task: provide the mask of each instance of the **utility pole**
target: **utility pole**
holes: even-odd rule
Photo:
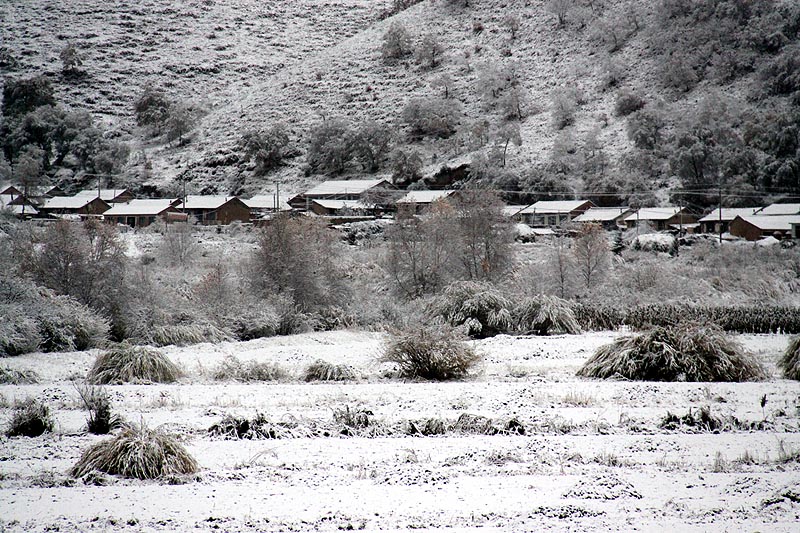
[[[718,205],[719,215],[718,220],[719,242],[721,247],[723,240],[723,236],[722,213],[722,200],[721,183],[718,187]]]
[[[279,183],[280,182],[276,181],[276,191],[275,195],[274,208],[276,213],[279,212],[280,208],[280,194]]]

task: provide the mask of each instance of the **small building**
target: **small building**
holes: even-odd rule
[[[249,199],[241,199],[249,207],[251,214],[251,218],[256,219],[261,218],[270,213],[288,211],[292,209],[287,200],[294,195],[281,193],[279,196],[274,193],[270,194],[256,195]]]
[[[588,200],[563,200],[561,201],[539,201],[521,210],[517,215],[520,220],[532,227],[548,227],[559,226],[569,222],[576,218],[596,205]]]
[[[448,199],[454,196],[458,192],[454,190],[418,190],[414,191],[410,191],[396,202],[397,208],[409,210],[413,209],[417,215],[431,206],[434,202]]]
[[[697,216],[692,214],[685,208],[670,206],[672,207],[665,207],[642,208],[625,217],[624,221],[628,229],[636,228],[646,224],[648,226],[657,231],[663,231],[669,229],[673,225],[682,226],[680,225],[693,224],[697,222]]]
[[[85,195],[98,197],[110,204],[115,203],[125,203],[134,199],[134,195],[126,188],[114,188],[110,189],[88,189],[78,192],[77,195]]]
[[[310,211],[315,214],[321,216],[335,216],[339,217],[346,216],[354,216],[361,217],[370,215],[374,213],[374,208],[363,203],[358,200],[339,200],[315,199],[310,201],[309,206]]]
[[[0,186],[0,195],[5,196],[12,196],[14,197],[22,195],[22,192],[15,186],[9,183],[2,183]]]
[[[331,180],[323,182],[303,193],[296,195],[289,200],[290,206],[295,209],[304,210],[310,207],[310,202],[315,199],[361,201],[365,204],[378,205],[389,204],[381,199],[397,189],[391,183],[384,179],[373,179],[371,180]]]
[[[54,197],[45,200],[39,208],[39,211],[49,215],[76,215],[81,217],[95,215],[101,215],[110,208],[110,204],[98,197],[93,197],[89,195],[76,195],[74,196]]]
[[[521,222],[522,218],[520,213],[528,206],[524,205],[505,205],[503,208],[503,215],[507,218],[515,222]]]
[[[700,229],[700,233],[708,233],[717,234],[729,232],[730,223],[738,216],[752,216],[763,207],[748,207],[746,208],[716,208],[708,214],[699,219]]]
[[[582,224],[594,224],[599,225],[607,230],[616,230],[625,228],[625,224],[624,219],[634,211],[625,205],[618,207],[592,207],[583,213],[574,218],[574,222]]]
[[[23,196],[19,195],[5,194],[0,194],[0,211],[10,213],[19,218],[30,218],[38,215],[39,213],[37,209],[29,202],[25,200]]]
[[[757,216],[788,216],[800,214],[800,203],[774,203],[762,208],[753,214]]]
[[[779,240],[792,238],[793,234],[793,225],[800,224],[800,215],[754,215],[752,216],[737,216],[730,224],[730,233],[735,236],[743,238],[749,241],[755,241],[760,240],[766,237],[774,237]]]
[[[251,215],[250,208],[236,196],[212,195],[189,195],[177,206],[180,211],[194,218],[199,224],[208,225],[227,225],[235,221],[248,222]]]
[[[105,222],[126,225],[136,228],[146,227],[160,219],[166,222],[183,221],[188,219],[187,215],[178,211],[176,205],[181,201],[177,199],[134,199],[128,202],[115,204],[103,214]]]

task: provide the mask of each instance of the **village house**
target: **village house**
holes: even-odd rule
[[[117,188],[115,189],[88,189],[78,192],[77,195],[84,195],[98,197],[110,204],[113,203],[123,203],[128,202],[134,199],[134,195],[126,188]]]
[[[452,197],[458,192],[454,190],[418,190],[416,191],[410,191],[396,202],[397,208],[400,209],[412,210],[418,215],[431,206],[434,202],[444,200]]]
[[[249,222],[251,214],[250,209],[242,200],[234,196],[212,195],[189,195],[177,207],[181,211],[193,218],[197,223],[205,225],[226,225],[236,221]]]
[[[109,204],[100,198],[87,195],[77,195],[73,196],[54,197],[45,200],[43,204],[38,208],[40,212],[60,218],[66,216],[84,217],[101,215],[110,208]]]
[[[710,213],[699,219],[700,229],[700,233],[706,233],[717,234],[729,232],[730,223],[738,216],[751,216],[761,209],[761,207],[748,207],[746,208],[731,208],[713,209]]]
[[[177,199],[134,199],[128,202],[114,204],[109,210],[104,213],[104,220],[110,223],[126,225],[136,228],[146,227],[160,219],[166,222],[183,221],[188,219],[187,215],[178,211],[176,205],[181,201]]]
[[[697,223],[697,216],[690,214],[686,208],[672,207],[665,207],[642,208],[631,214],[625,217],[624,221],[628,229],[639,228],[646,225],[656,231],[663,231],[668,229],[672,226],[689,226]]]
[[[51,186],[39,186],[30,188],[27,196],[29,201],[34,205],[42,205],[47,199],[59,196],[66,196],[65,192],[58,186]]]
[[[625,228],[625,224],[624,219],[634,211],[630,208],[625,206],[619,207],[592,207],[583,213],[574,218],[574,222],[582,224],[594,224],[599,225],[607,230],[617,230]]]
[[[250,210],[252,219],[262,218],[271,213],[291,210],[288,200],[294,194],[282,193],[278,196],[275,193],[271,194],[256,195],[249,199],[242,199],[242,201]]]
[[[770,236],[780,240],[785,239],[792,238],[793,232],[793,224],[800,224],[800,215],[767,215],[737,216],[730,224],[730,233],[735,236],[743,238],[749,241],[756,241]]]
[[[385,179],[374,179],[372,180],[332,180],[323,182],[305,192],[292,197],[289,201],[290,206],[295,209],[302,210],[310,209],[311,200],[339,200],[360,201],[366,205],[374,205],[378,207],[385,207],[389,202],[388,197],[396,188]]]
[[[532,227],[549,227],[558,226],[570,222],[591,208],[595,206],[590,200],[563,200],[561,201],[539,201],[521,210],[516,216],[523,222]]]
[[[15,186],[9,183],[2,183],[0,186],[0,195],[5,196],[9,196],[16,197],[22,195],[22,192]]]

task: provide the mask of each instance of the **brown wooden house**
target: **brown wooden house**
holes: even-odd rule
[[[591,201],[587,200],[568,200],[548,201],[539,201],[526,207],[515,215],[516,218],[532,227],[547,227],[558,226],[571,221],[591,208],[596,206]]]
[[[98,197],[110,204],[117,203],[123,203],[128,202],[134,199],[134,195],[127,188],[117,188],[115,189],[87,189],[79,192],[77,195],[85,195]]]
[[[616,230],[626,228],[624,219],[634,211],[631,208],[624,206],[618,207],[593,207],[573,219],[574,223],[586,224],[594,224],[602,226],[605,230]]]
[[[710,213],[699,219],[700,228],[700,232],[714,234],[724,233],[729,231],[730,223],[738,216],[751,216],[761,209],[760,207],[750,207],[748,208],[722,208],[722,211],[718,208],[714,209]]]
[[[188,219],[187,215],[178,211],[176,206],[180,201],[176,199],[134,199],[129,202],[114,204],[109,210],[104,213],[104,220],[110,223],[127,225],[133,227],[146,227],[160,219],[166,222],[184,221]]]
[[[676,226],[694,224],[697,222],[697,216],[690,213],[687,208],[674,207],[667,207],[642,208],[627,216],[624,220],[628,229],[640,227],[646,225],[657,231],[663,231],[669,229],[674,225]]]
[[[334,200],[361,201],[365,204],[386,207],[380,199],[384,196],[391,196],[393,191],[397,188],[385,179],[373,179],[371,180],[332,180],[323,182],[305,192],[292,197],[288,203],[295,209],[303,210],[309,208],[311,200]]]
[[[234,196],[210,195],[205,196],[197,195],[189,195],[177,206],[180,211],[186,213],[200,224],[207,225],[227,225],[235,221],[248,222],[251,215],[250,208],[241,200]]]
[[[101,215],[110,208],[109,204],[100,198],[87,195],[74,195],[76,196],[55,197],[46,199],[39,209],[42,213],[55,216],[62,215],[90,216],[93,215]]]
[[[752,216],[738,216],[730,223],[730,233],[735,236],[743,238],[749,241],[755,241],[771,236],[780,240],[792,238],[793,232],[793,224],[800,224],[800,215],[754,215]]]

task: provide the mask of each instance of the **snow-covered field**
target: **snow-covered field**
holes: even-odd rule
[[[800,449],[800,386],[775,376],[767,382],[738,384],[607,382],[578,379],[573,374],[594,349],[620,334],[611,332],[549,337],[497,337],[472,343],[486,356],[479,374],[467,381],[445,383],[411,382],[384,377],[390,369],[377,361],[383,337],[377,333],[342,331],[164,349],[188,375],[176,385],[109,386],[115,410],[131,421],[162,427],[180,435],[203,469],[196,478],[145,482],[108,478],[105,485],[89,485],[65,475],[87,446],[103,438],[85,433],[85,416],[71,378],[85,375],[97,352],[34,354],[3,360],[7,367],[37,370],[41,385],[0,386],[0,421],[10,417],[12,400],[33,395],[47,400],[57,416],[57,432],[43,437],[0,439],[0,531],[188,530],[257,531],[467,529],[520,531],[549,530],[796,531],[800,520],[800,461],[785,459]],[[373,433],[260,440],[230,440],[209,436],[207,430],[227,413],[252,416],[258,411],[275,421],[291,419],[301,427],[334,427],[333,412],[346,406],[371,410]],[[456,419],[465,413],[485,416],[499,422],[515,418],[525,426],[525,435],[481,435],[453,432],[443,436],[419,437],[388,430],[422,418]],[[226,356],[279,363],[293,375],[281,382],[249,384],[213,381],[212,370]],[[668,431],[658,425],[668,411],[681,416],[709,405],[713,413],[757,428],[703,432],[690,426]],[[305,383],[298,378],[305,366],[317,358],[353,366],[360,378],[346,383]],[[773,371],[787,336],[740,336]]]

